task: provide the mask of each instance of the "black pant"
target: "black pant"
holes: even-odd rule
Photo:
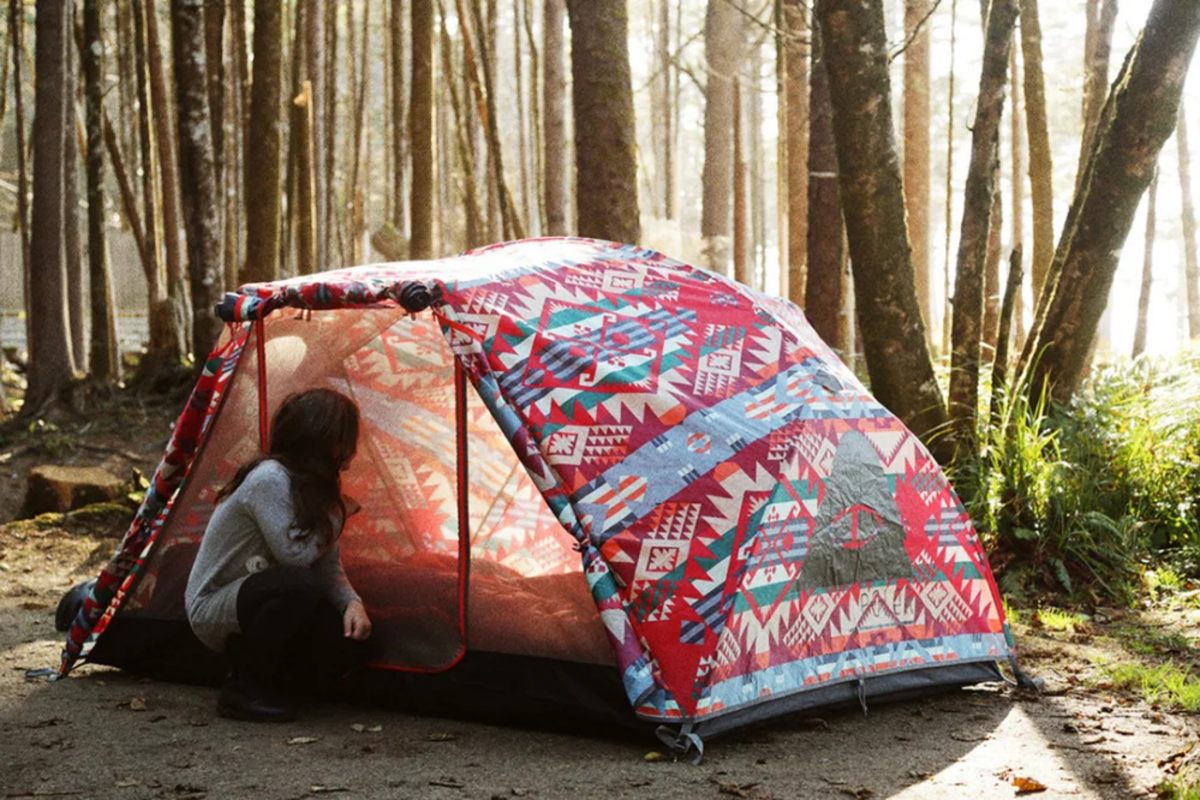
[[[310,570],[300,567],[276,566],[250,576],[238,590],[237,615],[242,634],[230,647],[237,680],[250,688],[270,692],[322,692],[350,670],[366,663],[365,643],[344,637],[343,616],[324,595],[317,579]]]

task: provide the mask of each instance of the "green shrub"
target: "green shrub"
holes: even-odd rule
[[[1050,408],[1043,397],[1031,402],[1022,386],[1001,395],[995,420],[981,412],[979,459],[970,464],[957,464],[953,474],[976,525],[988,543],[1002,591],[1019,599],[1038,592],[1053,591],[1095,600],[1130,602],[1137,593],[1146,556],[1165,550],[1196,552],[1200,542],[1196,501],[1200,488],[1200,353],[1189,353],[1172,360],[1150,359],[1126,360],[1095,370],[1069,405]]]

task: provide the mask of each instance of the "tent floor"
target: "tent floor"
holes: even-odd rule
[[[659,724],[638,719],[630,707],[617,670],[607,666],[469,650],[458,664],[443,673],[417,673],[385,668],[368,668],[345,679],[324,698],[424,715],[605,736],[645,738]],[[158,680],[216,686],[228,675],[228,662],[202,645],[184,621],[156,620],[125,616],[113,620],[88,657],[90,663],[109,665]],[[867,678],[863,689],[869,704],[924,696],[1001,678],[994,661],[955,663]],[[787,714],[859,705],[857,682],[844,682],[792,695],[764,705],[752,706],[698,724],[696,731],[708,739],[735,728],[756,724]]]

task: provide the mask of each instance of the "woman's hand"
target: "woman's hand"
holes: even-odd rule
[[[361,600],[355,599],[346,606],[343,617],[344,633],[345,637],[361,641],[367,639],[371,635],[372,625]]]

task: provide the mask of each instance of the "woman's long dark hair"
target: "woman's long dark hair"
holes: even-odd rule
[[[344,521],[346,517],[346,508],[341,494],[340,473],[356,452],[359,429],[359,410],[351,399],[334,390],[319,388],[289,395],[276,412],[271,424],[269,451],[242,466],[228,484],[217,495],[218,503],[238,489],[251,470],[267,459],[276,460],[288,470],[290,476],[291,498],[295,514],[294,525],[300,529],[317,533],[328,542],[333,540],[334,532],[329,516],[336,510]]]

